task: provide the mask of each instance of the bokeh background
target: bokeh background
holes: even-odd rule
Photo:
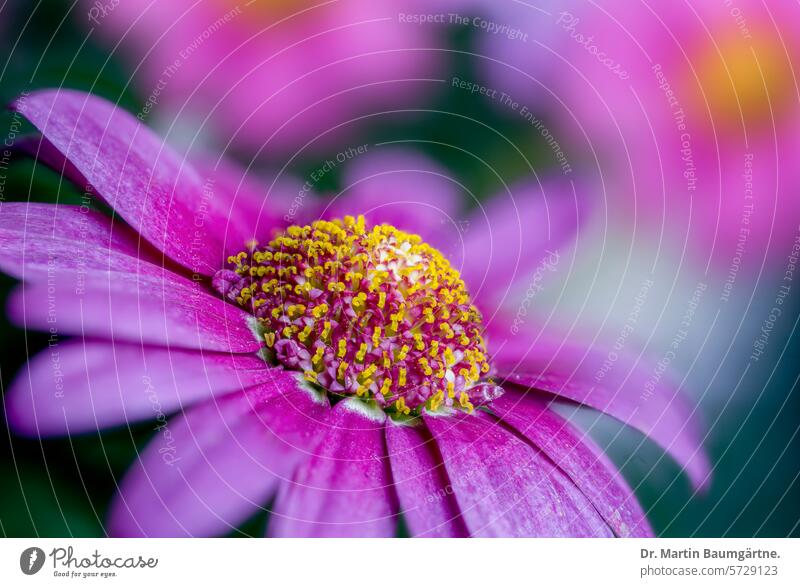
[[[571,183],[586,206],[576,243],[560,251],[559,265],[546,276],[524,321],[532,330],[572,333],[610,348],[619,343],[656,365],[663,364],[698,405],[707,426],[706,446],[715,468],[709,492],[695,495],[676,465],[640,436],[592,413],[569,412],[603,444],[635,489],[659,536],[796,536],[800,534],[800,442],[798,438],[800,359],[800,275],[794,269],[800,233],[800,95],[797,77],[799,4],[791,1],[641,2],[388,1],[384,2],[193,2],[6,0],[0,7],[0,97],[5,105],[21,93],[48,87],[70,87],[101,95],[139,116],[179,150],[230,157],[255,175],[279,172],[302,182],[329,159],[364,144],[374,151],[397,146],[434,161],[457,184],[467,210],[522,181],[552,177]],[[103,519],[118,479],[153,432],[152,423],[46,441],[18,438],[8,430],[3,416],[0,446],[0,534],[7,536],[104,536]],[[24,200],[81,204],[81,193],[43,166],[15,156],[0,171],[0,202]],[[0,317],[0,374],[4,390],[27,358],[47,346],[46,335],[19,330]],[[332,199],[347,186],[346,165],[337,165],[314,184],[316,191]],[[0,113],[0,132],[11,141],[31,128],[7,112]],[[232,534],[263,536],[264,513]],[[0,275],[0,297],[4,302],[15,282]],[[542,219],[523,218],[530,231],[542,230]],[[753,354],[765,328],[770,332],[760,355]],[[512,307],[527,294],[525,277]]]

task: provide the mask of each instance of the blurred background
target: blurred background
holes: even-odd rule
[[[695,495],[677,466],[641,436],[593,413],[570,412],[607,450],[636,491],[659,536],[800,536],[799,337],[800,297],[800,94],[798,78],[800,4],[739,0],[720,2],[517,2],[513,0],[291,1],[6,0],[0,7],[0,96],[4,103],[38,88],[69,87],[101,95],[131,112],[182,152],[236,162],[254,179],[278,176],[294,187],[310,181],[315,193],[332,201],[351,185],[361,150],[396,165],[434,168],[455,186],[464,216],[443,220],[442,231],[464,231],[467,214],[495,198],[512,198],[520,185],[537,184],[550,197],[577,198],[581,212],[577,240],[559,250],[559,263],[547,271],[524,318],[524,329],[583,339],[636,354],[670,374],[697,403],[707,426],[706,446],[714,466],[711,489]],[[118,479],[154,431],[151,423],[43,442],[13,436],[3,420],[0,444],[0,534],[7,536],[104,536],[103,519]],[[6,157],[0,163],[0,200],[81,204],[81,193],[53,172],[24,158]],[[18,330],[1,317],[0,375],[4,390],[28,358],[48,345],[46,334]],[[0,125],[7,146],[32,128],[5,110]],[[532,277],[527,274],[502,302],[512,314],[529,291]],[[276,193],[275,182],[264,182],[264,198],[283,204],[297,192]],[[255,517],[233,535],[263,535],[264,516]],[[543,231],[547,219],[521,218],[528,231]],[[4,303],[15,281],[0,275],[0,297]]]

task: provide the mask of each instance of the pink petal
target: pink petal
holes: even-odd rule
[[[75,185],[82,188],[87,187],[88,182],[78,169],[56,148],[44,138],[40,136],[31,135],[19,138],[15,143],[12,149],[17,152],[36,159],[39,163],[44,164]]]
[[[47,283],[23,284],[14,291],[8,303],[9,319],[25,328],[45,330],[58,335],[74,334],[140,343],[202,349],[211,351],[254,352],[263,346],[255,337],[248,326],[249,315],[243,310],[207,294],[200,284],[194,285],[187,281],[173,282],[142,275],[88,271],[83,277],[82,290],[60,286],[50,289]],[[53,275],[57,284],[63,284],[62,272]]]
[[[492,401],[491,409],[499,417],[524,435],[566,473],[579,489],[583,492],[616,535],[622,537],[648,537],[653,535],[645,515],[628,485],[613,465],[604,456],[601,451],[588,436],[579,432],[560,416],[549,408],[543,399],[533,393],[520,394],[508,393]]]
[[[6,408],[9,419],[17,432],[33,435],[56,435],[82,432],[144,419],[160,417],[190,405],[200,399],[248,387],[273,380],[278,372],[266,366],[262,360],[254,355],[234,355],[159,348],[117,343],[68,341],[49,348],[32,358],[17,376],[6,396]]]
[[[461,269],[462,277],[473,295],[490,307],[502,299],[517,281],[530,278],[531,272],[546,261],[558,263],[558,258],[564,255],[562,248],[573,239],[580,221],[585,220],[582,200],[587,195],[573,192],[573,183],[563,180],[551,179],[543,183],[529,182],[510,188],[508,192],[499,194],[472,214],[463,228],[462,241],[446,250],[452,264]]]
[[[387,445],[392,467],[392,474],[402,513],[414,537],[464,537],[468,535],[468,531],[462,518],[438,448],[435,441],[425,426],[403,426],[387,423],[386,432]]]
[[[562,537],[611,536],[610,530],[591,504],[569,478],[539,451],[519,439],[481,412],[476,412],[472,415],[459,415],[451,417],[425,417],[441,451],[458,502],[472,536],[491,537]]]
[[[572,344],[563,344],[553,341],[541,341],[529,347],[521,335],[507,340],[496,333],[489,343],[497,350],[492,363],[497,374],[512,383],[527,388],[535,388],[597,409],[639,430],[667,451],[685,470],[695,487],[704,489],[710,481],[710,464],[702,446],[702,430],[696,410],[666,375],[654,377],[655,369],[653,365],[625,352],[613,354],[616,359],[609,370],[605,368],[610,350],[594,347],[590,349]]]
[[[51,238],[58,241],[83,240],[88,245],[106,246],[112,250],[132,254],[136,253],[138,238],[131,230],[120,221],[114,225],[108,217],[93,209],[61,204],[50,204],[31,202],[5,202],[0,210],[0,235],[6,238],[28,235],[31,240]]]
[[[231,162],[221,158],[216,159],[205,157],[193,159],[194,166],[207,180],[207,187],[214,195],[214,199],[218,206],[230,218],[225,233],[225,251],[233,255],[244,249],[247,241],[254,239],[262,243],[272,239],[276,230],[280,230],[292,221],[287,216],[295,205],[295,198],[301,193],[302,183],[296,178],[283,174],[271,176],[256,176],[250,168],[246,170]]]
[[[37,127],[45,139],[61,152],[102,198],[143,237],[168,256],[193,271],[209,275],[219,268],[223,258],[223,237],[228,219],[217,207],[207,189],[203,178],[153,133],[127,112],[102,99],[79,92],[67,90],[47,90],[32,93],[17,100],[12,106]]]
[[[268,529],[269,535],[281,537],[391,537],[395,531],[397,506],[392,484],[384,437],[384,424],[368,418],[354,410],[346,400],[336,405],[325,427],[324,435],[313,456],[300,466],[291,482],[282,483]]]
[[[138,257],[154,260],[148,245],[139,242],[138,236],[121,222],[112,225],[111,219],[93,210],[73,206],[11,202],[3,204],[0,211],[0,270],[22,279],[39,279],[52,275],[54,268],[74,273],[93,269],[138,272],[155,275],[172,273]],[[78,281],[76,277],[70,283]]]
[[[324,419],[328,407],[315,401],[307,391],[299,389],[296,378],[284,372],[274,381],[244,393],[238,393],[201,403],[178,417],[157,427],[155,437],[128,472],[111,507],[108,527],[110,534],[120,536],[208,536],[226,533],[266,503],[281,480],[290,475],[316,438],[317,429],[315,422]]]

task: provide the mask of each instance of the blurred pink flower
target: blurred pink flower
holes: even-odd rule
[[[373,2],[369,0],[336,0],[332,2],[270,2],[236,3],[219,0],[172,0],[168,2],[128,0],[95,15],[88,23],[114,52],[123,52],[145,105],[139,116],[142,121],[160,114],[171,123],[178,114],[194,123],[208,124],[224,145],[229,140],[251,152],[262,149],[266,155],[290,155],[300,148],[321,149],[352,135],[358,126],[387,109],[419,108],[439,84],[427,79],[440,75],[447,55],[435,50],[441,29],[404,22],[403,14],[426,10],[426,4],[416,0]],[[87,10],[97,9],[95,1],[86,0]]]
[[[655,230],[673,242],[685,240],[692,262],[726,273],[744,266],[756,273],[768,258],[782,264],[797,233],[800,214],[798,150],[800,146],[800,106],[796,73],[800,44],[796,31],[800,8],[797,3],[743,0],[721,3],[697,2],[629,2],[612,0],[553,11],[551,26],[560,33],[565,60],[552,86],[564,106],[558,106],[562,133],[572,134],[571,148],[584,149],[598,158],[616,199],[609,202],[615,215],[627,214],[646,230]]]
[[[554,25],[555,8],[551,6],[517,2],[513,0],[465,0],[461,10],[472,17],[476,31],[476,63],[479,74],[490,90],[496,90],[493,101],[500,111],[512,116],[516,115],[508,102],[516,102],[530,110],[542,114],[543,107],[551,108],[557,106],[553,87],[554,79],[564,67],[561,50],[565,40]],[[563,10],[574,2],[558,3],[558,8]],[[502,100],[501,92],[506,94],[508,100]]]
[[[452,183],[436,166],[407,153],[388,151],[357,162],[349,189],[330,205],[311,199],[301,207],[311,218],[362,210],[368,217],[299,227],[292,217],[292,198],[266,198],[230,165],[205,167],[181,159],[133,117],[102,100],[73,91],[42,91],[20,98],[13,106],[42,133],[42,141],[24,146],[114,209],[114,217],[83,207],[6,203],[0,211],[0,268],[24,281],[9,302],[10,317],[21,326],[50,331],[52,343],[20,372],[5,397],[8,419],[18,433],[40,436],[77,433],[156,418],[156,434],[128,472],[110,509],[109,532],[120,535],[211,535],[228,532],[274,498],[268,532],[274,536],[392,536],[400,513],[416,536],[648,536],[652,531],[630,488],[600,450],[551,407],[559,399],[591,406],[637,428],[675,457],[696,487],[706,486],[710,473],[693,409],[664,377],[652,386],[652,368],[623,353],[599,384],[596,377],[609,352],[574,340],[546,341],[513,335],[494,313],[496,301],[521,269],[527,274],[545,252],[573,238],[578,216],[574,195],[554,186],[511,190],[469,217],[469,230],[460,230],[464,282],[439,253],[380,221],[418,232],[428,243],[442,238],[441,218],[460,218]]]

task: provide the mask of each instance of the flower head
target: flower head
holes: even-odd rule
[[[491,308],[522,263],[537,262],[545,247],[539,231],[522,231],[501,200],[489,205],[492,233],[480,229],[482,210],[462,239],[470,260],[501,246],[506,262],[516,241],[525,256],[516,263],[491,263],[489,284],[466,262],[462,275],[431,245],[441,229],[422,215],[388,214],[379,222],[356,216],[287,227],[276,213],[266,214],[269,238],[251,217],[254,199],[227,189],[234,182],[219,180],[215,198],[206,197],[201,173],[213,173],[182,161],[129,115],[96,98],[68,90],[34,93],[14,104],[43,134],[36,151],[40,158],[109,203],[126,223],[85,207],[5,203],[0,212],[0,268],[24,281],[9,303],[11,318],[25,327],[48,329],[54,337],[49,349],[31,359],[5,396],[7,414],[16,432],[40,436],[84,431],[157,417],[154,438],[130,468],[111,507],[107,529],[115,535],[211,535],[224,533],[272,502],[268,533],[273,536],[393,536],[400,515],[416,536],[634,536],[651,534],[645,515],[625,481],[592,441],[550,407],[559,398],[595,407],[639,429],[672,454],[698,488],[708,483],[709,472],[693,410],[662,377],[646,403],[637,400],[652,371],[622,354],[599,386],[592,378],[608,352],[569,341],[548,342],[509,335],[501,317],[483,323],[478,307]],[[572,233],[574,201],[558,198],[549,210],[554,241]],[[545,217],[542,192],[521,190],[512,210],[528,209]],[[390,174],[401,197],[413,185],[404,166]],[[436,189],[415,197],[447,207]],[[425,238],[389,224],[417,223]],[[395,208],[384,201],[370,216]],[[53,352],[57,353],[59,377],[53,377]]]
[[[347,216],[341,221],[317,221],[305,226],[291,226],[264,247],[255,247],[227,259],[234,269],[217,272],[214,280],[225,296],[253,313],[270,354],[285,368],[302,371],[306,380],[336,394],[358,396],[400,415],[419,414],[422,407],[435,412],[444,406],[470,411],[485,401],[493,385],[478,383],[489,370],[480,313],[471,302],[464,283],[443,255],[416,236],[387,225],[367,227],[363,216]]]

